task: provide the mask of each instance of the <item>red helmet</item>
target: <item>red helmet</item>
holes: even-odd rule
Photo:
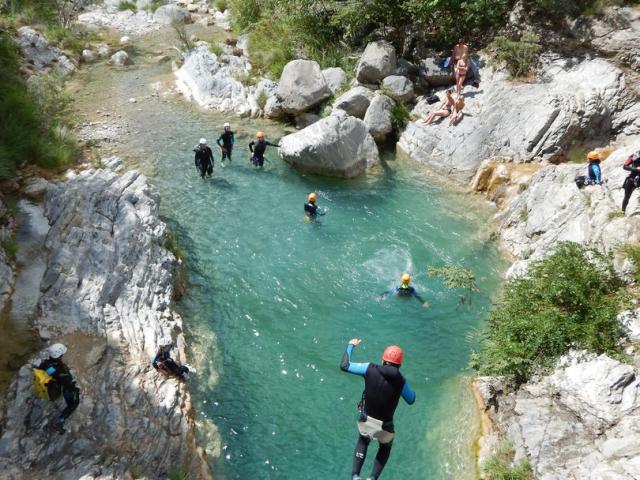
[[[403,352],[401,348],[394,345],[386,347],[383,353],[382,360],[399,366],[403,363]]]

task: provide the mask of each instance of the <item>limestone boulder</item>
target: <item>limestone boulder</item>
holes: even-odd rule
[[[377,94],[373,98],[364,118],[364,121],[367,126],[369,132],[376,142],[382,142],[386,139],[387,135],[393,131],[393,126],[391,120],[391,113],[395,105],[395,101],[383,94]]]
[[[154,21],[162,25],[170,25],[174,22],[192,23],[192,19],[190,13],[186,10],[174,4],[166,4],[168,5],[163,5],[156,9],[153,17]]]
[[[322,69],[322,73],[331,92],[331,93],[335,93],[343,87],[347,82],[347,76],[345,72],[342,68],[336,67]]]
[[[49,44],[45,37],[31,27],[25,26],[19,28],[16,40],[26,66],[36,72],[45,72],[51,70],[55,70],[65,75],[73,73],[77,67],[74,61],[66,55],[58,48]]]
[[[374,95],[373,91],[363,86],[356,86],[338,97],[334,103],[332,108],[342,110],[346,112],[350,115],[358,118],[363,119]]]
[[[330,97],[332,92],[328,86],[327,83],[317,62],[308,60],[293,60],[286,65],[280,78],[278,89],[278,97],[280,98],[283,110],[287,113],[294,114],[298,114],[316,105]]]
[[[367,166],[377,163],[379,159],[377,147],[367,128],[366,124],[361,120],[348,115],[343,111],[336,111],[331,115],[314,123],[301,131],[283,137],[280,142],[280,154],[283,159],[301,172],[334,177],[352,178],[360,175],[365,172]]]
[[[407,77],[398,75],[392,75],[384,78],[382,85],[386,89],[398,100],[405,103],[412,102],[415,98],[414,85]]]
[[[111,56],[109,63],[112,65],[117,66],[124,66],[128,65],[132,62],[131,61],[128,54],[124,50],[120,50]]]
[[[395,48],[389,43],[385,41],[376,41],[368,44],[359,60],[356,69],[356,78],[360,83],[373,84],[380,82],[386,77],[395,73],[397,66],[397,58]]]

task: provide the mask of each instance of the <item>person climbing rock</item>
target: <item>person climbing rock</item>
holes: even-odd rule
[[[173,343],[171,339],[165,338],[160,341],[159,349],[152,361],[152,365],[156,370],[166,374],[172,374],[183,380],[188,379],[190,373],[196,373],[195,369],[187,364],[182,365],[171,358],[171,351],[173,348]]]
[[[390,456],[395,431],[393,420],[394,414],[401,396],[410,405],[415,402],[416,395],[399,371],[403,361],[403,352],[401,348],[395,345],[389,346],[384,350],[382,357],[382,365],[371,363],[351,363],[351,356],[354,348],[362,343],[360,339],[354,338],[349,341],[341,361],[340,367],[342,371],[364,377],[365,385],[361,400],[358,405],[359,417],[357,425],[359,433],[354,454],[352,470],[352,480],[360,480],[360,475],[371,440],[378,440],[379,448],[376,456],[371,474],[367,479],[374,480],[379,478]]]
[[[623,185],[624,193],[624,198],[622,204],[622,212],[625,212],[630,198],[635,189],[640,186],[640,150],[628,156],[624,163],[623,169],[631,173],[625,178]]]
[[[210,178],[213,172],[214,158],[211,150],[207,143],[206,139],[201,138],[197,147],[193,150],[195,153],[195,165],[199,171],[202,178],[204,179],[207,174]]]
[[[256,135],[256,140],[252,140],[249,145],[250,152],[252,153],[251,161],[253,162],[254,166],[259,167],[263,167],[264,163],[264,154],[267,146],[279,147],[279,145],[271,143],[265,140],[265,134],[259,130]]]
[[[224,130],[217,139],[216,142],[220,149],[222,157],[221,161],[224,161],[226,157],[231,163],[232,151],[235,139],[234,138],[234,133],[235,132],[231,131],[230,125],[227,121],[223,126]]]
[[[321,216],[325,214],[325,211],[316,205],[317,197],[317,193],[313,192],[308,195],[308,201],[304,205],[304,211],[308,218],[312,219],[312,220],[317,218],[317,216]]]
[[[411,281],[411,277],[409,273],[404,273],[401,277],[401,285],[383,293],[381,296],[384,297],[391,293],[396,295],[399,297],[413,297],[420,301],[422,306],[426,308],[430,305],[418,294],[414,287],[410,285]]]
[[[54,384],[53,388],[58,388],[61,392],[66,403],[66,407],[60,414],[55,423],[51,425],[51,429],[61,434],[65,433],[64,423],[77,408],[80,401],[80,391],[77,387],[68,367],[62,360],[63,355],[67,352],[66,346],[59,343],[51,345],[48,349],[49,358],[43,361],[36,368],[44,371],[51,377]],[[50,391],[52,386],[48,386]]]
[[[588,153],[587,158],[589,162],[588,167],[588,176],[590,181],[589,184],[593,184],[600,185],[602,184],[600,163],[601,161],[601,154],[596,151],[592,151]]]

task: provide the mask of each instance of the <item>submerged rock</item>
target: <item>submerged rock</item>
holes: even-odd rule
[[[336,111],[331,115],[296,133],[283,137],[280,142],[280,154],[283,159],[302,172],[328,176],[351,178],[365,173],[366,167],[379,162],[378,150],[364,122],[341,111]]]
[[[281,101],[282,107],[286,113],[297,114],[301,113],[330,97],[332,92],[327,85],[326,81],[317,62],[308,60],[293,60],[286,65],[280,78],[277,94]]]

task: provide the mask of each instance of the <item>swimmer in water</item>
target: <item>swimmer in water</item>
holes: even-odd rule
[[[317,216],[321,216],[325,215],[326,211],[316,205],[317,197],[317,193],[313,192],[308,195],[308,201],[304,205],[304,211],[308,218],[312,220],[316,220]]]
[[[382,294],[382,298],[391,293],[392,293],[399,297],[413,297],[417,299],[421,303],[422,307],[428,307],[429,305],[417,292],[414,287],[410,285],[411,281],[411,277],[408,273],[404,273],[401,278],[401,285],[390,290]]]

